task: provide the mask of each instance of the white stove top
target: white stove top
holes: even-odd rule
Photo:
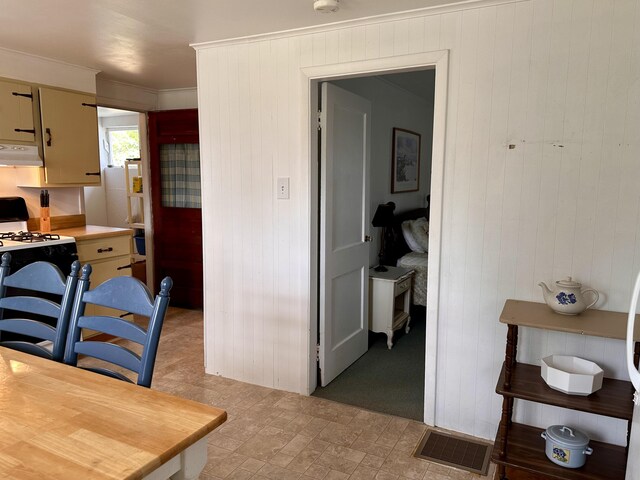
[[[12,251],[20,249],[35,248],[58,245],[63,244],[71,243],[75,243],[75,237],[60,236],[60,238],[55,240],[51,240],[35,242],[22,242],[4,239],[0,239],[2,246],[0,246],[0,253],[8,251]]]
[[[75,238],[61,235],[59,239],[33,242],[23,242],[0,238],[0,252],[12,251],[20,249],[34,248],[71,243],[75,243]],[[27,231],[27,223],[19,221],[17,222],[8,222],[0,223],[0,234],[5,233],[12,232]]]

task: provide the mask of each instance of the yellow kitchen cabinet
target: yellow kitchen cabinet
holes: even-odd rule
[[[131,276],[132,272],[131,257],[132,249],[131,230],[123,230],[123,235],[84,239],[76,237],[76,241],[79,260],[83,265],[87,263],[91,264],[92,272],[90,279],[92,289],[107,280],[119,276]],[[87,305],[87,315],[113,315],[118,316],[122,313],[106,308]]]
[[[35,144],[36,138],[35,132],[32,87],[29,85],[10,81],[0,80],[0,143],[17,142]]]
[[[98,139],[98,126],[96,100],[94,95],[43,87],[39,87],[39,101],[42,144],[44,160],[44,168],[21,167],[17,169],[17,185],[30,187],[77,186],[101,185]]]

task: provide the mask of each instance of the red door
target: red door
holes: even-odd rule
[[[149,112],[149,135],[152,211],[153,215],[154,277],[154,286],[166,275],[172,277],[174,284],[171,294],[171,304],[175,306],[194,308],[202,308],[203,302],[202,220],[200,201],[200,178],[198,122],[198,113],[197,109]]]

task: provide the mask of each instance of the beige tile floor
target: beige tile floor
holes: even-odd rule
[[[310,480],[447,480],[493,478],[494,465],[488,478],[414,458],[412,454],[427,427],[419,422],[377,413],[330,401],[271,389],[204,373],[202,312],[172,308],[166,319],[161,339],[152,388],[225,409],[229,420],[210,435],[208,449],[209,459],[200,477],[204,480],[230,479],[235,480]]]

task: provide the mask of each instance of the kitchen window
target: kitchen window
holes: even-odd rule
[[[125,160],[140,157],[140,151],[139,132],[137,127],[117,127],[117,128],[107,128],[109,147],[109,166],[116,167],[123,167]]]

